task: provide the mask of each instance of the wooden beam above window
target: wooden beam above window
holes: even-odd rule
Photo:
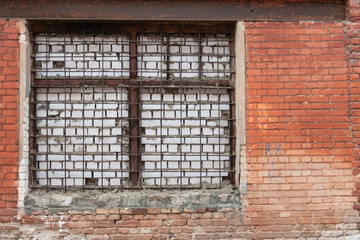
[[[175,21],[179,20],[184,21],[236,21],[240,20],[257,21],[288,21],[311,20],[345,20],[345,0],[326,0],[318,1],[300,0],[296,1],[282,0],[269,0],[265,1],[247,0],[181,0],[174,1],[156,0],[151,1],[145,0],[132,1],[128,0],[119,1],[111,0],[96,1],[90,0],[75,0],[71,1],[63,0],[55,0],[51,1],[47,0],[2,0],[0,8],[0,16],[7,18],[45,19],[92,20],[124,20],[129,21],[146,20],[169,21]]]

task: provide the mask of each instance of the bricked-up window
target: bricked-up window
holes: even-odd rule
[[[234,92],[233,88],[234,70],[234,58],[233,25],[220,24],[214,25],[157,25],[68,23],[70,24],[37,24],[32,26],[33,58],[31,106],[31,160],[32,188],[76,188],[119,188],[123,189],[136,188],[186,189],[191,188],[220,188],[227,180],[233,182],[234,170]]]

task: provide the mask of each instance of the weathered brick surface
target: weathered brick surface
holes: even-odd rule
[[[352,170],[354,145],[351,140],[348,114],[349,106],[347,68],[344,32],[344,24],[340,22],[303,22],[283,23],[270,22],[268,23],[248,23],[246,32],[247,50],[247,127],[248,193],[244,200],[247,204],[245,210],[249,217],[246,221],[250,225],[256,225],[262,238],[280,237],[279,232],[285,232],[288,237],[310,236],[315,229],[325,229],[340,223],[349,224],[355,229],[357,212],[352,209],[356,200],[352,193],[355,186]]]
[[[18,90],[19,68],[19,47],[17,21],[15,20],[1,20],[0,23],[0,187],[0,222],[5,222],[10,221],[11,216],[16,214],[17,201],[18,169],[18,147],[17,143],[18,139]]]
[[[190,208],[180,209],[157,208],[153,209],[140,208],[134,209],[98,209],[94,211],[77,210],[54,213],[38,211],[16,217],[17,211],[18,147],[17,143],[18,117],[18,76],[19,48],[16,21],[0,20],[0,106],[0,226],[0,239],[12,239],[16,236],[26,239],[36,236],[45,236],[49,239],[79,238],[96,239],[241,239],[308,238],[335,239],[344,235],[355,236],[357,232],[360,184],[354,174],[358,175],[359,145],[358,138],[360,126],[358,119],[359,98],[358,86],[360,69],[358,56],[360,24],[353,22],[288,22],[246,23],[247,77],[247,171],[248,193],[242,197],[243,209],[220,209],[205,207],[194,210]]]
[[[347,19],[353,22],[360,20],[360,1],[356,0],[348,0],[347,3]]]

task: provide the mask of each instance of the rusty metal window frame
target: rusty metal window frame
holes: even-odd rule
[[[207,188],[222,188],[222,179],[228,179],[235,186],[235,98],[234,83],[235,79],[234,24],[185,24],[181,23],[171,24],[83,23],[75,22],[50,24],[34,23],[31,27],[31,42],[33,43],[32,62],[33,63],[30,105],[30,160],[31,188],[54,189],[74,189],[142,189],[146,188],[165,189],[198,189],[204,187],[203,177],[203,158],[207,155],[203,152],[202,141],[204,137],[200,129],[200,151],[198,155],[200,164],[200,179],[199,184],[182,184],[186,171],[183,165],[186,154],[182,152],[182,146],[187,137],[183,134],[183,124],[186,118],[182,114],[183,107],[187,108],[189,104],[185,98],[185,92],[189,89],[212,89],[217,92],[218,106],[220,110],[220,98],[221,92],[226,91],[229,97],[229,115],[225,118],[228,122],[228,150],[229,166],[223,169],[220,151],[218,149],[218,170],[219,183],[210,185],[205,184]],[[64,63],[63,70],[63,77],[52,78],[48,76],[51,72],[49,68],[50,53],[48,49],[45,50],[45,76],[37,77],[36,62],[35,36],[40,33],[44,35],[46,48],[49,44],[51,34],[63,34],[63,42],[64,46],[63,57],[65,63],[67,58],[65,47],[69,40],[65,36],[73,33],[83,37],[84,44],[86,34],[97,34],[102,37],[97,41],[101,43],[100,77],[95,78],[85,76],[85,64],[82,65],[83,76],[75,78],[67,77],[69,70]],[[116,117],[120,119],[120,129],[124,129],[123,124],[128,124],[128,134],[119,135],[121,145],[127,138],[129,146],[127,154],[121,146],[121,153],[116,153],[116,157],[120,160],[120,169],[114,172],[120,175],[120,184],[105,186],[104,182],[106,169],[104,169],[104,118],[104,105],[108,104],[105,95],[105,87],[120,87],[120,100],[118,105],[128,104],[128,116],[123,116],[123,111]],[[159,182],[153,186],[143,185],[143,175],[146,171],[141,157],[144,153],[141,141],[144,136],[142,132],[144,128],[141,126],[143,101],[141,95],[144,89],[160,89],[160,103],[161,109],[160,120],[160,173]],[[163,123],[165,110],[164,89],[176,90],[181,100],[173,104],[180,104],[180,117],[181,125],[179,129],[180,139],[180,150],[179,172],[179,182],[175,185],[168,185],[163,183],[163,174],[171,170],[164,167],[163,136]],[[85,91],[86,87],[95,88],[101,88],[101,127],[100,170],[100,177],[85,177],[86,163],[85,156],[92,155],[85,150],[85,137],[93,137],[85,134]],[[78,102],[83,105],[81,109],[82,133],[75,135],[82,137],[82,168],[77,170],[82,172],[81,183],[77,186],[68,186],[67,181],[68,175],[67,162],[72,150],[67,152],[67,125],[73,117],[67,116],[68,92],[81,87],[82,98]],[[62,88],[64,96],[62,102],[64,106],[63,126],[64,130],[63,143],[63,151],[62,169],[53,169],[49,157],[49,141],[53,135],[49,133],[49,122],[53,118],[49,114],[49,95],[54,88]],[[170,71],[170,58],[173,54],[168,50],[171,43],[169,35],[180,36],[180,58],[179,67],[183,64],[183,52],[185,36],[196,37],[198,52],[198,77],[190,79],[182,76],[184,72],[181,67],[178,72],[180,76],[175,79],[172,75],[175,71]],[[217,58],[216,70],[217,76],[207,79],[203,76],[206,71],[202,67],[202,57],[207,54],[202,53],[202,39],[206,40],[206,35],[214,35],[219,45],[219,36],[224,34],[229,37],[229,60],[230,70],[219,70],[219,46],[213,55]],[[128,43],[121,38],[120,46],[129,46],[129,55],[120,54],[120,59],[127,58],[129,62],[129,69],[119,68],[120,77],[114,78],[106,77],[104,73],[104,46],[107,34],[117,34],[123,36],[128,36]],[[139,48],[146,44],[138,39],[149,34],[153,34],[161,37],[160,47],[161,57],[159,73],[161,77],[144,79],[141,68],[139,73],[138,65],[142,66],[144,57],[145,50],[139,54]],[[46,165],[46,170],[39,168],[37,141],[40,137],[45,140],[46,149],[44,155],[45,159],[42,163]],[[55,170],[64,171],[63,184],[56,186],[51,185],[49,174]],[[40,101],[44,104],[46,116],[41,117],[37,116],[37,105]],[[40,171],[45,172],[46,185],[39,185],[36,175]],[[40,120],[45,120],[45,133],[40,134],[36,122]],[[45,98],[41,101],[37,98],[38,88],[45,92]],[[215,119],[220,126],[220,121],[224,118],[219,110]],[[129,159],[127,169],[123,163],[123,158],[127,155]],[[202,122],[203,118],[200,113],[198,128],[203,129]],[[217,137],[219,142],[215,143],[220,150],[220,128]],[[123,100],[123,89],[126,89],[128,98]],[[82,58],[85,63],[86,52],[83,46]],[[100,184],[94,186],[93,181],[100,178]],[[223,170],[228,171],[228,176],[221,176]],[[200,112],[203,106],[200,99],[199,104]],[[209,100],[207,104],[216,105]],[[220,77],[220,73],[224,73],[224,77]]]

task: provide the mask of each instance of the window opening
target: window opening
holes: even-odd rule
[[[31,104],[31,167],[33,188],[56,188],[71,189],[118,188],[123,189],[154,188],[159,189],[220,188],[223,181],[234,181],[234,90],[234,46],[233,25],[222,24],[214,25],[153,25],[70,23],[72,24],[37,24],[32,26],[33,58]]]

